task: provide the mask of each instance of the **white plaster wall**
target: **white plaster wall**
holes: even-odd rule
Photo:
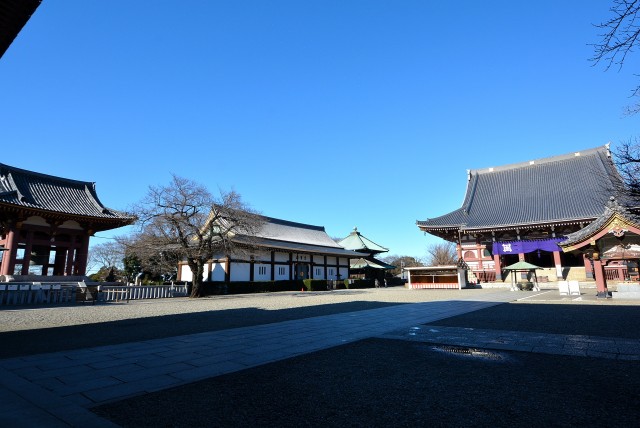
[[[224,281],[225,279],[225,271],[226,263],[222,262],[223,263],[214,263],[212,267],[212,271],[210,276],[210,280],[213,281]]]
[[[254,281],[269,281],[271,278],[271,265],[263,264],[254,264]],[[260,267],[263,267],[265,272],[264,274],[260,274]]]
[[[320,255],[313,255],[313,262],[319,264],[324,264],[324,256]]]
[[[232,262],[231,265],[230,281],[250,281],[250,263],[242,263]]]
[[[289,278],[289,272],[290,270],[288,265],[276,265],[274,266],[275,272],[275,280],[288,280]],[[285,273],[281,273],[281,268],[282,270]]]
[[[271,261],[271,255],[270,251],[260,251],[253,253],[254,259],[254,260],[259,261]]]
[[[42,226],[49,227],[50,225],[45,219],[39,216],[31,216],[26,219],[23,223],[25,224],[36,225]],[[79,224],[74,221],[73,221],[78,227],[79,228]],[[68,230],[71,227],[67,227]]]
[[[282,262],[288,262],[289,260],[289,255],[288,253],[276,252],[275,255],[275,261]]]
[[[336,265],[337,263],[337,259],[336,257],[328,256],[327,259],[327,264],[330,265]]]
[[[295,263],[297,261],[302,262],[309,262],[310,260],[310,256],[307,254],[293,254],[293,259]],[[297,256],[297,260],[296,258]]]
[[[346,267],[341,267],[339,270],[340,275],[340,279],[342,279],[343,280],[348,278],[348,274],[349,269]]]
[[[188,265],[180,265],[180,269],[181,269],[180,273],[180,277],[182,281],[191,281],[193,280],[193,276],[191,271]]]
[[[58,227],[61,229],[66,229],[83,230],[83,228],[78,222],[71,220],[67,220]]]

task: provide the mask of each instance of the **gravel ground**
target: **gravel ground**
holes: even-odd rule
[[[370,339],[155,393],[98,407],[92,411],[124,427],[205,427],[214,426],[237,427],[249,426],[272,427],[337,427],[488,426],[503,427],[526,426],[637,426],[640,416],[637,400],[640,396],[640,364],[635,362],[503,351],[493,352],[493,358],[480,358],[437,351],[432,345],[395,340]],[[636,324],[640,311],[638,302],[558,299],[550,292],[548,297],[501,305],[439,321],[439,325],[621,337],[639,337],[629,326]]]
[[[476,358],[438,352],[427,344],[390,340],[370,339],[295,358],[91,409],[96,413],[124,427],[404,427],[427,426],[445,427],[478,426],[506,427],[523,426],[638,426],[640,415],[637,402],[640,385],[640,364],[627,362],[503,351],[498,360]]]
[[[640,419],[640,362],[501,351],[493,354],[495,358],[480,358],[440,352],[428,344],[382,339],[370,339],[98,407],[91,410],[125,427],[182,427],[239,426],[291,427],[466,426],[637,426]],[[415,302],[467,298],[497,290],[411,290],[397,288],[309,293],[282,293],[216,297],[196,300],[178,299],[84,306],[10,310],[0,311],[1,338],[0,357],[74,348],[227,328]],[[501,305],[439,321],[439,325],[523,331],[640,338],[636,325],[640,314],[640,302],[559,299],[556,291],[517,303]]]
[[[23,308],[0,311],[0,358],[5,358],[49,352],[154,339],[179,335],[249,326],[324,315],[370,309],[394,305],[427,301],[467,298],[497,291],[480,289],[458,290],[411,290],[400,286],[379,289],[341,290],[322,292],[291,292],[218,296],[200,299],[183,298],[148,300],[91,305],[78,305],[59,307]]]

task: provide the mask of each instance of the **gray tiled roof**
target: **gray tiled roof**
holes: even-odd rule
[[[423,231],[450,229],[470,230],[582,220],[592,220],[599,217],[619,178],[610,156],[607,145],[595,149],[523,163],[488,169],[469,171],[469,177],[465,199],[461,208],[439,217],[417,222],[418,227]]]
[[[0,205],[7,205],[27,209],[96,218],[102,220],[114,220],[126,223],[132,222],[134,218],[106,207],[99,201],[95,188],[95,183],[74,180],[52,176],[20,169],[6,165],[0,163]]]
[[[346,257],[363,257],[365,254],[355,252],[344,248],[331,239],[322,226],[317,226],[299,223],[278,219],[268,217],[260,216],[262,223],[260,229],[254,237],[248,238],[241,236],[236,236],[233,240],[240,241],[246,241],[248,244],[291,251],[328,254]]]
[[[560,246],[566,247],[576,244],[596,234],[616,213],[635,224],[640,226],[640,217],[635,214],[619,203],[616,199],[612,197],[599,217],[585,227],[575,232],[568,235],[566,240],[559,243]]]

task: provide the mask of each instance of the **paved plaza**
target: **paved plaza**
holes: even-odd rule
[[[496,290],[458,299],[393,305],[384,307],[256,325],[109,345],[22,356],[0,360],[0,423],[3,427],[34,426],[116,426],[88,410],[95,406],[191,383],[334,347],[372,338],[376,338],[449,345],[445,350],[457,352],[480,352],[487,349],[589,357],[631,361],[640,359],[640,340],[636,338],[619,338],[488,329],[480,329],[434,325],[437,321],[520,299],[561,303],[556,291],[520,292]],[[571,300],[592,298],[585,295]]]

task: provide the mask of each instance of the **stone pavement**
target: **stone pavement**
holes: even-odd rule
[[[439,320],[522,298],[524,293],[498,292],[467,299],[409,304],[261,325],[122,344],[43,354],[0,360],[0,425],[4,427],[33,426],[96,426],[113,427],[112,423],[91,413],[88,408],[97,405],[225,374],[371,337],[384,337],[489,348],[611,357],[613,346],[610,338],[578,338],[571,336],[448,328],[424,325]],[[633,360],[640,355],[640,340],[615,341],[616,356]]]

